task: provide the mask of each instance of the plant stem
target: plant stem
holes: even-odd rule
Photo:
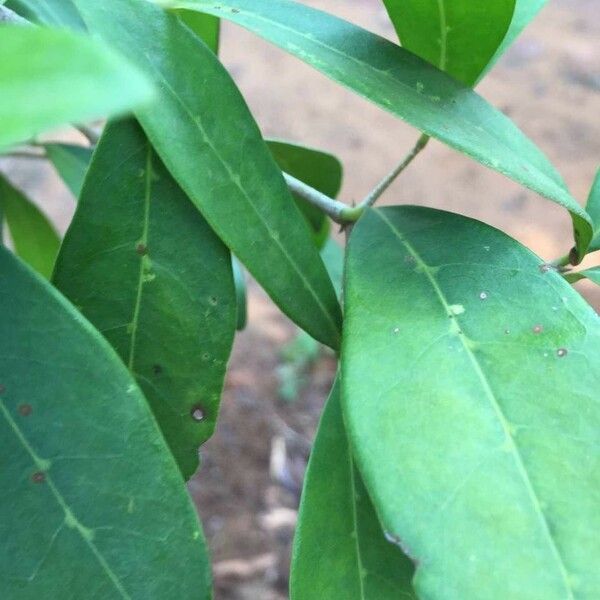
[[[289,189],[304,200],[317,207],[330,217],[334,221],[340,224],[345,224],[349,221],[344,215],[349,211],[354,210],[343,203],[331,198],[287,173],[283,173],[284,177]]]
[[[32,151],[23,150],[21,151],[15,151],[9,152],[5,154],[0,154],[0,158],[16,158],[37,159],[44,159],[46,158],[45,154],[32,152]]]
[[[31,23],[10,9],[0,4],[0,23],[5,23],[19,25],[31,25]]]
[[[352,207],[329,197],[285,172],[283,174],[289,189],[304,200],[320,209],[334,221],[339,224],[346,226],[355,222],[360,218],[366,209],[372,206],[391,184],[408,166],[425,147],[430,138],[423,133],[411,151],[394,170],[385,177],[364,199],[361,203],[356,206]]]
[[[362,211],[369,207],[373,206],[376,202],[395,180],[411,163],[426,146],[430,139],[429,135],[422,134],[409,154],[378,184],[356,208]]]

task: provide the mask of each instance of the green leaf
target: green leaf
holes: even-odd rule
[[[577,272],[568,273],[564,275],[565,279],[570,283],[575,283],[583,279],[587,279],[600,286],[600,267],[592,267],[592,268]]]
[[[516,241],[480,222],[440,211],[416,207],[397,207],[368,212],[357,224],[351,236],[346,267],[344,340],[342,370],[344,413],[358,463],[385,530],[398,539],[419,564],[414,582],[418,597],[436,599],[503,598],[536,599],[594,598],[600,589],[600,538],[594,532],[600,531],[600,409],[597,390],[600,383],[600,320],[588,304],[554,271]]]
[[[229,253],[160,162],[140,128],[133,120],[109,124],[96,152],[72,223],[66,235],[57,263],[54,283],[109,341],[133,374],[146,396],[158,423],[186,479],[193,474],[198,464],[198,447],[212,434],[217,417],[224,376],[235,329],[235,296]]]
[[[90,148],[76,145],[59,143],[50,143],[44,145],[45,150],[48,158],[75,198],[79,198],[84,179],[92,157],[93,150]]]
[[[600,250],[600,168],[596,174],[593,184],[588,197],[586,209],[590,216],[594,227],[595,233],[594,237],[590,245],[589,252]]]
[[[345,254],[344,249],[338,242],[331,238],[329,238],[326,242],[321,251],[321,256],[338,296],[341,297],[343,281],[344,260]]]
[[[326,152],[279,140],[269,140],[267,143],[275,159],[282,170],[332,198],[337,197],[341,187],[343,175],[343,166],[336,157]],[[297,206],[309,223],[313,232],[313,238],[318,248],[322,248],[328,238],[330,231],[330,221],[322,211],[301,198],[294,195]]]
[[[0,436],[2,443],[0,514],[0,597],[8,599],[93,598],[144,600],[151,598],[210,598],[210,568],[201,529],[180,475],[140,391],[107,343],[56,290],[21,264],[14,256],[0,247],[0,337],[3,349],[0,364]]]
[[[415,568],[398,547],[385,540],[381,527],[353,459],[345,432],[340,403],[340,386],[336,380],[322,417],[306,474],[293,552],[290,591],[291,600],[381,600],[407,598],[416,598],[410,582]]]
[[[239,332],[245,329],[247,322],[247,288],[244,270],[242,266],[236,258],[232,256],[232,266],[235,289],[236,297],[236,328]]]
[[[36,23],[44,25],[57,27],[66,26],[72,29],[83,31],[86,29],[82,20],[71,0],[8,0],[7,6],[25,18]]]
[[[514,14],[508,31],[502,43],[489,63],[483,74],[487,73],[497,61],[515,41],[529,23],[534,19],[537,14],[544,6],[548,0],[516,0]]]
[[[175,17],[144,0],[126,0],[108,5],[96,0],[75,0],[90,29],[129,57],[155,81],[160,91],[159,100],[154,106],[137,112],[138,118],[164,163],[216,232],[288,316],[317,339],[334,348],[338,348],[341,313],[335,294],[317,250],[312,243],[309,229],[295,206],[282,176],[237,88],[214,54],[186,27]]]
[[[46,278],[50,277],[60,245],[60,239],[55,229],[44,214],[20,191],[11,185],[4,177],[0,176],[0,210],[4,215],[10,234],[16,254],[20,257]]]
[[[446,72],[465,84],[470,86],[475,83],[502,43],[509,28],[515,8],[515,0],[488,0],[484,2],[477,0],[383,0],[403,47]]]
[[[208,47],[216,54],[218,54],[220,38],[220,20],[210,15],[201,14],[194,11],[176,11],[176,13],[182,21],[186,25],[197,35],[201,38]]]
[[[233,21],[270,41],[429,135],[567,208],[571,212],[575,227],[579,256],[583,256],[592,235],[589,217],[572,197],[560,176],[540,150],[504,115],[471,90],[407,51],[382,38],[328,14],[288,0],[198,0],[194,1],[168,0],[168,6],[198,10]]]
[[[70,122],[83,121],[109,114],[122,113],[134,107],[148,102],[152,95],[152,89],[147,79],[140,72],[101,43],[66,31],[52,30],[39,27],[9,26],[3,25],[0,31],[0,55],[12,59],[0,61],[0,148],[26,140],[48,129]]]

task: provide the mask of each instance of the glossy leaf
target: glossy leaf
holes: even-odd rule
[[[418,597],[433,599],[498,598],[541,599],[594,598],[600,590],[600,538],[594,533],[600,530],[600,408],[597,391],[600,385],[600,320],[590,306],[554,271],[516,241],[480,222],[437,210],[414,207],[397,207],[368,212],[357,224],[351,237],[346,266],[344,345],[341,354],[344,411],[357,462],[384,527],[419,564],[414,582]]]
[[[54,276],[55,284],[109,341],[134,375],[145,394],[165,437],[185,477],[189,478],[198,466],[198,447],[214,432],[225,371],[235,329],[235,298],[229,253],[160,162],[140,128],[132,121],[109,124],[96,152],[72,223],[65,237]]]
[[[0,247],[0,336],[3,345],[0,366],[0,438],[2,442],[0,513],[0,598],[25,600],[47,598],[128,598],[135,600],[154,598],[210,598],[210,569],[201,529],[180,475],[138,387],[107,343],[55,289],[31,272],[11,254]]]
[[[477,80],[500,46],[510,26],[515,6],[515,0],[488,0],[484,2],[477,0],[383,0],[403,47],[467,85],[473,85]]]
[[[590,245],[589,252],[600,250],[600,168],[597,173],[588,197],[586,208],[592,220],[595,232],[594,237]]]
[[[91,148],[76,145],[59,143],[49,143],[44,146],[48,158],[75,198],[79,197],[86,173],[90,163],[93,151]]]
[[[268,140],[268,146],[275,159],[282,170],[332,198],[336,198],[341,188],[343,173],[343,167],[339,160],[331,154],[318,150],[279,140]],[[298,207],[311,226],[315,243],[318,248],[322,248],[330,234],[330,221],[320,209],[295,196],[295,200]]]
[[[488,104],[482,97],[407,51],[380,37],[331,15],[288,0],[226,0],[215,2],[208,0],[167,0],[168,6],[197,10],[228,19],[252,31],[311,65],[330,77],[428,134],[565,207],[570,211],[575,225],[579,255],[583,256],[592,234],[588,216],[570,194],[560,176],[542,153],[508,118]]]
[[[484,73],[488,71],[515,41],[525,28],[535,17],[548,1],[546,0],[516,0],[514,14],[508,31],[502,43],[485,70]]]
[[[0,55],[12,58],[0,62],[0,148],[26,140],[45,130],[70,122],[81,121],[109,114],[121,113],[150,100],[152,89],[147,79],[111,50],[99,42],[67,32],[37,27],[9,26],[3,25],[1,29],[0,42]]]
[[[24,194],[9,183],[4,177],[0,176],[0,211],[4,216],[16,254],[46,278],[50,277],[60,245],[60,238],[54,227],[36,205],[29,200]]]
[[[336,381],[322,416],[306,475],[294,546],[290,587],[291,600],[394,600],[416,598],[412,589],[411,580],[414,569],[412,564],[397,547],[386,540],[359,473],[355,466],[344,427],[340,403],[340,386]]]
[[[44,25],[55,27],[67,26],[72,29],[85,31],[85,26],[80,16],[71,0],[9,0],[6,5],[25,18],[33,22]]]
[[[150,140],[172,174],[217,233],[288,316],[317,339],[334,348],[338,347],[341,314],[334,291],[318,253],[311,243],[310,232],[294,203],[281,174],[260,135],[258,128],[234,83],[213,53],[187,28],[176,18],[144,0],[126,0],[109,6],[96,0],[75,0],[89,28],[132,59],[160,88],[159,100],[151,109],[138,111],[137,115]]]

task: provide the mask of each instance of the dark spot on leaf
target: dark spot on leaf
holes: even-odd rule
[[[200,405],[194,405],[196,406],[192,407],[191,414],[192,417],[195,421],[200,422],[204,420],[206,415],[205,414],[204,408]]]
[[[0,386],[0,394],[3,394],[6,390],[5,386],[1,385]]]
[[[32,406],[29,404],[23,404],[19,405],[18,410],[19,414],[25,417],[30,415],[32,412]]]
[[[540,334],[543,330],[543,326],[538,324],[533,327],[533,333],[536,334]]]
[[[204,361],[208,361],[210,358],[210,354],[207,352],[206,352],[202,354],[202,360]]]
[[[36,471],[38,472],[33,473],[31,477],[31,481],[36,484],[43,483],[45,480],[45,476],[44,472],[40,471]]]
[[[218,300],[217,297],[213,296],[212,295],[209,299],[210,304],[214,306],[218,304]]]
[[[141,256],[143,256],[147,254],[148,250],[147,245],[142,243],[138,243],[136,247],[136,252]]]
[[[568,352],[568,350],[564,348],[561,348],[557,350],[557,356],[560,358],[567,356]]]
[[[234,14],[236,14],[240,12],[240,10],[236,8],[232,8],[231,11]]]
[[[162,365],[156,364],[152,366],[152,372],[156,375],[160,375],[163,371]]]

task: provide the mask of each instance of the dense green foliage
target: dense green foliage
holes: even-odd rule
[[[323,413],[306,474],[292,561],[290,593],[293,600],[385,600],[393,598],[447,600],[594,600],[600,596],[600,320],[570,284],[585,278],[600,285],[600,267],[573,270],[589,252],[600,250],[600,173],[583,209],[540,149],[473,88],[543,6],[546,0],[382,0],[402,46],[328,14],[291,0],[0,0],[0,152],[50,161],[78,204],[63,241],[40,207],[0,174],[0,231],[7,234],[0,250],[0,426],[3,452],[0,461],[0,597],[9,600],[99,599],[168,600],[212,598],[210,562],[202,530],[184,485],[199,467],[198,448],[214,433],[233,336],[247,324],[245,268],[292,321],[339,356],[339,371]],[[412,152],[355,208],[338,201],[344,167],[334,155],[298,143],[264,139],[240,92],[218,56],[221,17],[249,29],[424,133]],[[573,218],[574,234],[569,254],[548,264],[507,235],[478,221],[439,210],[407,206],[372,208],[376,199],[426,146],[430,136],[563,206]],[[85,146],[54,141],[49,131],[67,125],[77,126],[90,142]],[[107,118],[100,138],[84,123]],[[345,232],[346,246],[338,243],[332,220]]]

